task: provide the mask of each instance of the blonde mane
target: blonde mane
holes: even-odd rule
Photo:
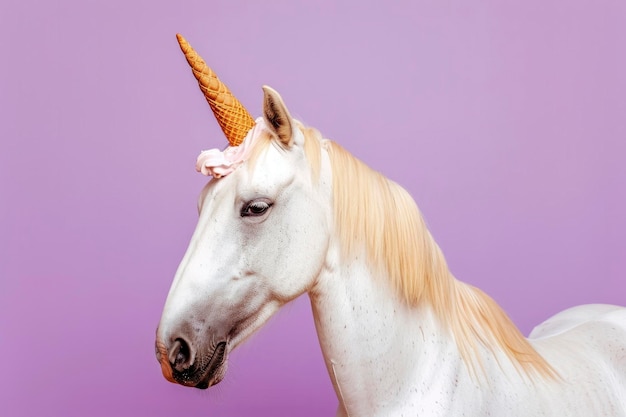
[[[330,142],[328,147],[333,177],[333,195],[336,232],[346,257],[353,257],[365,248],[372,266],[389,277],[390,283],[408,304],[415,305],[421,302],[429,303],[441,321],[453,334],[463,359],[473,374],[483,366],[477,351],[481,345],[495,353],[497,348],[503,352],[519,370],[530,376],[537,375],[552,378],[557,377],[556,372],[530,344],[495,301],[478,289],[456,280],[448,269],[444,256],[428,230],[416,204],[407,191],[394,182],[368,167],[336,143]]]
[[[478,351],[481,345],[495,353],[498,349],[506,355],[518,370],[529,376],[539,375],[548,378],[558,378],[557,373],[531,345],[496,302],[480,290],[455,279],[449,270],[442,252],[430,233],[416,204],[405,189],[364,164],[336,143],[328,141],[323,145],[329,155],[333,180],[333,200],[336,234],[341,244],[344,256],[351,259],[365,249],[372,267],[389,278],[390,284],[408,305],[416,305],[421,302],[429,303],[444,326],[450,330],[457,344],[463,359],[472,374],[477,375],[477,370],[483,367]],[[317,179],[320,173],[321,135],[315,128],[307,128],[296,122],[305,137],[304,149],[311,168],[312,178]],[[253,169],[256,159],[271,143],[269,134],[266,139],[259,142],[251,156],[248,166]]]

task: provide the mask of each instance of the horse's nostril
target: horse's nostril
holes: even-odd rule
[[[191,361],[191,357],[190,348],[187,342],[181,338],[177,338],[172,345],[169,351],[169,361],[172,367],[178,371],[182,371],[190,367]]]

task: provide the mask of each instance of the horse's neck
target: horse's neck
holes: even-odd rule
[[[451,275],[442,276],[440,272],[448,269],[434,258],[429,261],[433,269],[427,292],[421,295],[429,300],[411,307],[385,276],[375,276],[366,260],[366,251],[349,263],[342,260],[340,242],[331,237],[326,262],[313,287],[309,291],[316,326],[326,365],[340,403],[340,411],[349,416],[392,416],[399,415],[428,416],[460,415],[473,408],[480,411],[484,403],[484,393],[474,377],[468,372],[468,344],[461,344],[464,349],[462,356],[452,328],[463,336],[489,341],[470,319],[477,317],[496,328],[509,325],[502,316],[492,314],[484,309],[484,295],[457,281]],[[479,342],[472,351],[487,379],[488,390],[502,389],[511,382],[509,375],[520,376],[500,350],[486,351]],[[333,199],[331,165],[328,152],[323,151],[321,156],[320,199],[329,201]],[[328,214],[328,223],[332,224],[334,219],[332,209]],[[328,150],[329,142],[323,141],[322,150]]]
[[[385,277],[374,277],[363,262],[358,261],[342,266],[331,260],[320,276],[310,295],[318,335],[327,367],[338,397],[349,416],[394,415],[394,407],[409,400],[419,399],[422,404],[415,404],[416,409],[427,409],[436,402],[447,401],[441,397],[441,391],[450,390],[450,386],[468,378],[467,370],[452,336],[440,326],[430,307],[424,306],[410,307],[399,299],[395,293],[385,281]]]

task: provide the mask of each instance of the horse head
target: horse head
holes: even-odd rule
[[[203,152],[199,158],[197,169],[213,177],[203,189],[199,199],[199,221],[172,283],[157,332],[157,357],[167,380],[189,386],[206,388],[221,381],[225,375],[229,353],[269,319],[281,306],[310,289],[323,266],[329,241],[329,222],[332,217],[329,201],[329,182],[311,169],[306,142],[318,139],[307,139],[305,129],[292,118],[279,94],[269,87],[263,87],[263,115],[255,121],[180,35],[179,42],[203,91],[230,143],[224,151],[215,150]]]

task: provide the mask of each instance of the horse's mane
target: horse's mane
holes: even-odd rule
[[[472,373],[476,373],[477,367],[482,369],[482,363],[478,353],[481,345],[495,353],[498,349],[505,354],[518,369],[530,376],[537,375],[552,378],[557,376],[555,371],[531,345],[496,302],[480,290],[455,279],[449,270],[442,252],[430,233],[416,204],[407,191],[397,184],[367,166],[333,141],[325,141],[324,148],[328,151],[332,171],[335,230],[346,258],[352,258],[365,250],[373,268],[389,277],[390,283],[404,301],[410,305],[416,305],[421,302],[429,303],[442,324],[450,330],[457,344],[463,359]],[[305,150],[314,178],[319,177],[321,136],[314,128],[305,128],[297,123],[305,136]]]
[[[555,371],[530,344],[495,301],[478,289],[456,280],[449,270],[442,252],[430,233],[416,204],[407,191],[394,182],[368,167],[333,141],[328,148],[333,176],[333,195],[336,232],[346,256],[352,256],[365,247],[373,266],[385,272],[391,284],[405,301],[411,305],[421,302],[429,302],[438,317],[453,334],[463,358],[472,372],[482,366],[477,349],[481,344],[493,351],[498,347],[513,363],[516,367],[530,375],[535,374],[547,377],[555,377]]]

